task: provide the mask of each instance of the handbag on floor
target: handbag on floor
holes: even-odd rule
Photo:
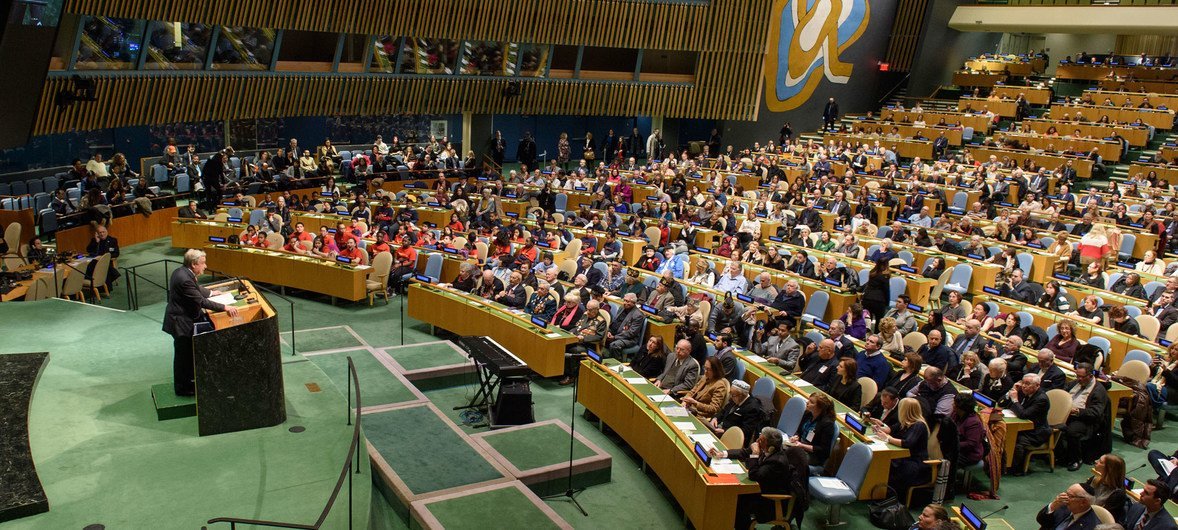
[[[913,525],[915,521],[905,505],[899,501],[897,492],[889,487],[888,489],[889,495],[880,501],[869,503],[869,520],[875,527],[887,530],[907,530]]]

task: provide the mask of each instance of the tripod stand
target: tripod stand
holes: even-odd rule
[[[584,353],[574,356],[574,367],[572,379],[573,391],[570,415],[569,459],[567,473],[567,486],[564,492],[543,497],[544,500],[564,500],[572,503],[584,516],[588,516],[587,512],[575,497],[586,488],[573,488],[573,468],[575,441],[576,407],[578,396],[578,383],[581,359],[585,358]]]

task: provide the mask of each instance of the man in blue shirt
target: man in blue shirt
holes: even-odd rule
[[[877,383],[877,388],[883,388],[888,380],[891,371],[890,364],[883,354],[879,336],[874,334],[867,337],[863,351],[858,353],[856,357],[858,368],[857,377],[869,377]]]
[[[743,294],[747,291],[748,283],[747,279],[743,274],[741,265],[737,262],[730,260],[725,268],[725,272],[716,282],[714,286],[715,290],[727,293],[731,293],[732,295]]]

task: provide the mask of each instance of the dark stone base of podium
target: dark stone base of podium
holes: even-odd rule
[[[30,448],[28,419],[33,392],[44,367],[48,363],[49,353],[8,354],[0,355],[0,425],[5,427],[0,429],[0,522],[12,520],[46,512],[49,508],[48,500],[37,473]]]
[[[199,434],[205,436],[280,425],[286,420],[282,365],[277,319],[269,318],[194,337],[197,411]]]

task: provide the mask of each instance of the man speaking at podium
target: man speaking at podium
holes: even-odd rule
[[[199,321],[208,321],[204,309],[218,312],[225,311],[232,317],[238,316],[237,307],[224,305],[208,299],[222,293],[204,288],[197,283],[197,278],[207,268],[205,251],[190,249],[185,252],[183,266],[172,273],[169,282],[169,296],[163,324],[163,331],[173,336],[174,342],[174,388],[177,395],[184,396],[195,396],[193,345],[194,325]]]

